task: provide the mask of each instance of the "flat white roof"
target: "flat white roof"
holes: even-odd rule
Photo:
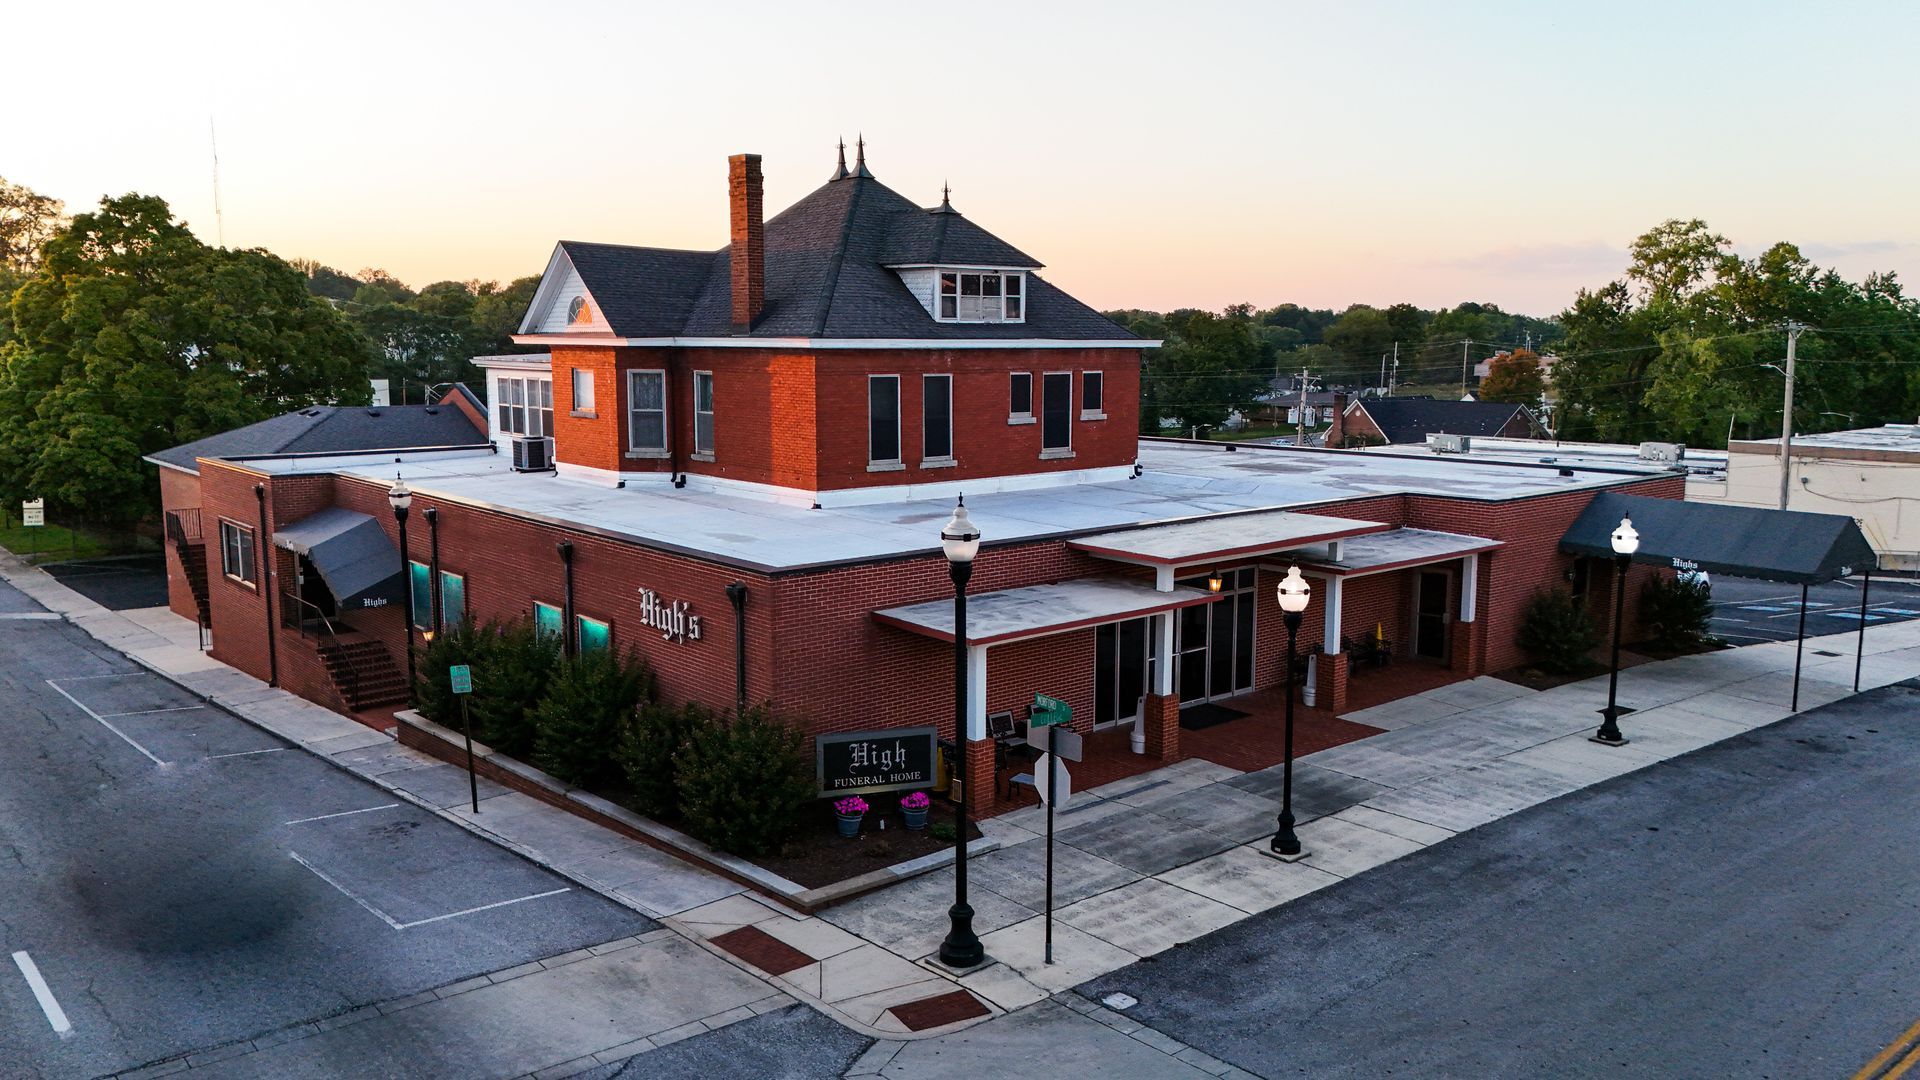
[[[1328,544],[1299,550],[1293,556],[1303,565],[1334,576],[1356,575],[1430,564],[1500,547],[1502,542],[1482,537],[1411,528],[1400,528],[1340,541],[1340,558],[1332,559]]]
[[[1792,438],[1795,449],[1806,447],[1824,447],[1840,449],[1898,451],[1920,454],[1920,424],[1888,424],[1877,427],[1813,434],[1797,434]],[[1779,437],[1769,439],[1735,440],[1739,444],[1771,444],[1770,454],[1778,455]]]
[[[950,496],[902,496],[897,501],[814,509],[700,487],[696,475],[684,489],[672,489],[664,474],[617,489],[603,482],[546,473],[514,473],[508,455],[480,450],[234,459],[236,464],[273,474],[335,472],[390,486],[398,469],[414,492],[761,571],[776,571],[938,552],[938,531],[950,512]],[[989,547],[998,542],[1081,535],[1245,512],[1309,507],[1339,500],[1408,493],[1501,501],[1515,498],[1608,487],[1639,478],[1614,471],[1575,470],[1563,477],[1556,468],[1444,458],[1418,458],[1288,447],[1239,447],[1144,439],[1138,446],[1143,476],[992,492],[990,482],[967,492],[967,504]]]
[[[1179,588],[1163,592],[1139,583],[1115,579],[1081,579],[1072,581],[968,595],[968,645],[979,645],[1010,641],[1154,614],[1178,608],[1212,602],[1217,597],[1201,589]],[[934,601],[874,611],[875,620],[926,636],[949,642],[954,641],[954,602],[950,597]]]

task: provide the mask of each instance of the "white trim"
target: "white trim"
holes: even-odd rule
[[[1323,579],[1323,605],[1324,609],[1323,652],[1332,655],[1340,654],[1343,610],[1343,577],[1335,575]]]
[[[1462,558],[1461,593],[1458,621],[1468,623],[1475,622],[1477,615],[1477,593],[1480,552],[1475,552]]]
[[[469,363],[482,370],[551,371],[551,354],[529,354],[524,357],[504,356],[471,357]]]
[[[903,424],[903,379],[899,374],[881,373],[868,373],[867,378],[869,383],[867,436],[868,446],[867,471],[893,471],[895,467],[904,468]],[[893,379],[896,427],[895,434],[896,454],[890,458],[875,458],[873,440],[874,431],[873,398],[873,382],[884,379]]]
[[[1040,419],[1040,431],[1041,441],[1040,456],[1042,460],[1072,457],[1074,442],[1073,435],[1075,407],[1075,373],[1071,370],[1061,371],[1042,371],[1038,387],[1039,399],[1036,403],[1038,410],[1035,415]],[[1045,390],[1046,380],[1053,376],[1064,376],[1067,381],[1067,391],[1066,426],[1067,442],[1065,446],[1049,447],[1046,443],[1046,427],[1045,422],[1047,402]]]
[[[670,406],[670,385],[666,369],[631,368],[626,370],[626,399],[624,413],[625,428],[624,453],[628,456],[666,456],[671,443],[670,430],[671,417]],[[661,441],[659,446],[639,447],[633,442],[634,383],[636,375],[656,375],[660,376],[661,404],[659,410],[662,421]]]
[[[626,338],[610,335],[560,335],[524,333],[511,336],[515,344],[761,349],[944,350],[993,349],[1143,349],[1161,347],[1161,340],[1135,339],[972,339],[884,338],[862,339],[789,337],[678,337]],[[945,325],[976,326],[1007,325],[957,322]]]
[[[969,742],[986,739],[987,693],[987,645],[969,645],[967,649],[967,661],[966,678],[968,694],[967,722]]]
[[[690,379],[691,431],[692,450],[690,457],[695,460],[712,461],[717,447],[717,388],[714,381],[714,372],[709,369],[692,371]],[[699,406],[700,378],[705,375],[712,406],[705,411],[710,420],[709,445],[702,450],[699,437],[699,423],[702,410]]]
[[[1042,268],[1041,266],[1016,266],[977,264],[931,263],[911,263],[909,264],[882,264],[885,268],[894,270],[911,269],[959,270],[964,271],[995,271],[1009,273],[1031,274]]]

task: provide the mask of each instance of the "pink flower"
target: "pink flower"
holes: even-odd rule
[[[844,816],[864,815],[869,809],[868,803],[862,798],[858,796],[852,796],[839,800],[835,804],[835,809],[838,814]]]
[[[914,792],[902,799],[900,805],[903,810],[918,811],[927,809],[930,805],[930,800],[926,792]]]

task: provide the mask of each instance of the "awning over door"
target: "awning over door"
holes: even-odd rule
[[[321,576],[340,609],[379,607],[406,600],[406,586],[400,554],[379,524],[372,516],[334,507],[278,529],[274,535],[274,545],[307,557]]]
[[[1098,557],[1142,565],[1174,567],[1192,566],[1258,556],[1349,537],[1390,530],[1393,526],[1384,523],[1289,511],[1261,511],[1251,513],[1220,515],[1195,520],[1102,533],[1069,541],[1070,546]]]
[[[1877,557],[1854,520],[1847,516],[1712,504],[1603,492],[1597,495],[1560,540],[1561,550],[1573,554],[1613,558],[1610,538],[1623,516],[1631,518],[1640,539],[1633,561],[1795,584],[1816,584],[1874,570]]]
[[[1158,591],[1147,585],[1116,579],[1082,579],[1065,582],[973,594],[968,597],[968,644],[977,646],[1018,640],[1161,613],[1188,606],[1214,602],[1219,597],[1204,591],[1188,588]],[[874,611],[875,620],[916,634],[950,642],[954,639],[954,602],[949,597],[934,601]]]
[[[1502,542],[1487,538],[1412,528],[1399,528],[1391,531],[1360,536],[1340,542],[1338,559],[1333,557],[1328,544],[1297,550],[1292,556],[1302,568],[1334,576],[1359,576],[1446,562],[1502,547]],[[1285,564],[1273,563],[1272,568],[1284,571]]]

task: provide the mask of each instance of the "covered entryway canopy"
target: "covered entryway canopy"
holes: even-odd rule
[[[1146,585],[1115,579],[1083,579],[975,594],[968,596],[967,645],[974,646],[998,644],[1161,613],[1187,606],[1214,602],[1216,595],[1185,587],[1163,592]],[[954,639],[954,600],[940,600],[874,611],[873,618],[882,623],[948,642]]]
[[[274,535],[274,545],[307,557],[329,589],[340,609],[380,607],[406,599],[403,565],[398,551],[376,520],[369,515],[334,507],[279,528]]]
[[[1637,562],[1801,585],[1792,707],[1797,712],[1800,672],[1800,652],[1805,630],[1808,586],[1858,574],[1862,576],[1859,636],[1854,689],[1859,689],[1860,660],[1864,652],[1868,587],[1877,557],[1853,518],[1845,516],[1703,503],[1601,491],[1564,534],[1559,548],[1571,554],[1618,559],[1610,538],[1624,517],[1631,520],[1638,535],[1638,548],[1628,559]]]
[[[1631,518],[1639,534],[1639,547],[1632,561],[1803,585],[1818,584],[1874,569],[1877,557],[1852,517],[1703,503],[1603,492],[1597,495],[1561,539],[1561,550],[1585,556],[1615,557],[1609,538],[1623,516]]]
[[[1389,530],[1393,527],[1385,523],[1290,511],[1263,511],[1223,515],[1086,536],[1069,541],[1070,546],[1102,558],[1159,568],[1193,566],[1275,553],[1308,545]]]

